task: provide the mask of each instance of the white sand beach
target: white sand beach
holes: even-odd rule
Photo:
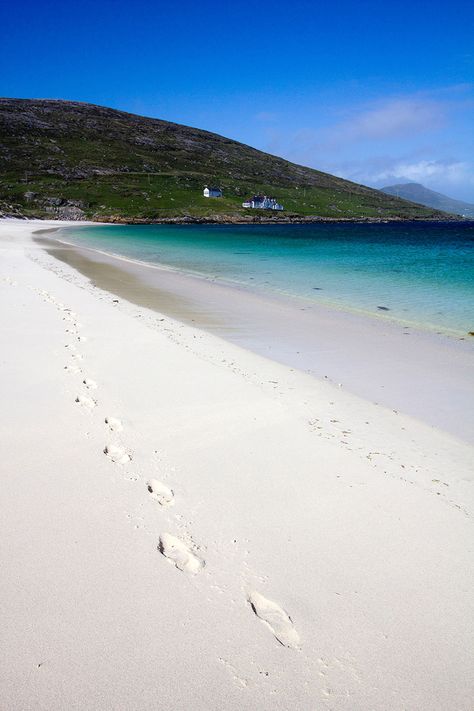
[[[471,711],[474,692],[472,661],[474,596],[472,554],[473,448],[461,439],[424,421],[370,401],[334,384],[258,355],[213,335],[94,286],[87,277],[50,255],[30,235],[59,223],[0,220],[1,378],[2,611],[0,707],[9,711],[119,711],[326,710],[341,711]],[[458,418],[473,417],[464,399]],[[453,377],[453,394],[462,391],[462,382]]]

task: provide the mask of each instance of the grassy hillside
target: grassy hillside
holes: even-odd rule
[[[52,100],[0,99],[0,211],[39,217],[131,221],[183,218],[252,219],[258,215],[280,219],[310,216],[337,218],[364,218],[441,219],[446,216],[431,208],[425,208],[348,181],[283,160],[224,137],[197,129],[87,104]],[[285,213],[278,214],[241,208],[242,199],[257,192],[273,195],[285,206]],[[224,191],[223,199],[205,199],[201,193],[206,184],[218,184]]]

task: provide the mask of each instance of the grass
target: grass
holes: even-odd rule
[[[285,211],[277,216],[315,216],[336,218],[383,217],[410,217],[409,210],[396,199],[379,199],[377,193],[359,194],[330,188],[277,186],[264,183],[255,183],[245,180],[216,179],[204,174],[164,174],[123,173],[72,180],[59,179],[55,177],[29,174],[26,182],[24,178],[19,180],[13,175],[3,177],[0,181],[0,201],[14,203],[27,215],[52,216],[46,209],[26,200],[25,193],[34,191],[44,200],[52,198],[85,202],[83,209],[87,218],[96,219],[116,217],[158,220],[162,218],[190,216],[204,218],[222,214],[231,217],[261,214],[268,215],[268,211],[241,208],[243,200],[254,193],[272,194],[285,206]],[[202,193],[204,185],[215,181],[224,189],[224,198],[205,198]],[[414,206],[412,218],[420,218],[420,212],[428,217],[434,212],[428,208],[421,210]]]

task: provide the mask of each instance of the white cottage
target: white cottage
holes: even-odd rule
[[[223,194],[221,189],[217,187],[208,187],[206,186],[203,191],[203,193],[204,197],[209,198],[218,198],[222,197],[222,193]]]

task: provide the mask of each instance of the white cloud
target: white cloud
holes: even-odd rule
[[[394,165],[388,167],[386,170],[374,175],[372,181],[380,182],[391,176],[414,182],[422,182],[441,178],[445,181],[450,182],[459,182],[466,179],[469,174],[469,167],[467,163],[460,161],[432,160],[422,160],[414,163],[406,162],[399,162]]]
[[[447,183],[461,183],[472,179],[472,166],[465,162],[457,160],[420,160],[416,161],[402,160],[388,160],[383,168],[380,164],[372,169],[368,166],[361,165],[354,172],[365,176],[371,183],[380,184],[392,179],[397,179],[412,182],[430,182],[434,180],[441,180]]]
[[[364,140],[370,141],[400,137],[406,137],[440,128],[445,123],[445,108],[442,103],[428,99],[407,97],[409,98],[392,99],[368,109],[356,111],[351,118],[334,126],[328,130],[329,137],[334,141],[348,143]]]
[[[286,140],[281,144],[285,146],[285,153],[290,159],[307,164],[322,164],[325,160],[334,161],[336,153],[348,155],[356,153],[369,155],[378,150],[394,145],[407,145],[424,138],[429,132],[434,133],[445,126],[450,109],[448,103],[424,96],[410,96],[391,98],[368,105],[352,107],[345,112],[346,119],[330,125],[315,127],[300,127],[290,132],[286,132]]]
[[[382,187],[396,183],[417,182],[440,192],[452,192],[461,199],[473,201],[474,197],[474,166],[467,162],[453,159],[420,160],[400,159],[385,157],[373,157],[364,161],[357,161],[338,165],[326,166],[326,169],[350,180],[375,187]]]

